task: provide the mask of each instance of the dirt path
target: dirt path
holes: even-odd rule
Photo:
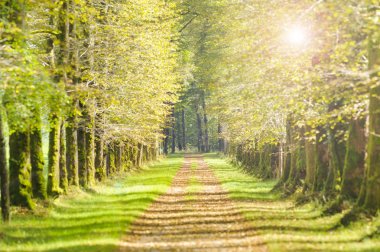
[[[125,236],[120,246],[120,251],[267,251],[266,247],[255,234],[254,230],[241,214],[220,185],[212,171],[208,168],[201,155],[187,155],[182,168],[177,174],[169,191],[157,199],[144,214],[133,223],[130,230]]]

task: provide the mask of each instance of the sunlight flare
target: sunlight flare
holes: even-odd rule
[[[307,43],[309,40],[309,34],[306,28],[299,25],[294,25],[286,30],[285,37],[286,42],[289,44],[297,46],[301,46],[307,44]]]

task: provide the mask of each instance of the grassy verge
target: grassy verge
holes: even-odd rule
[[[233,166],[224,160],[218,158],[216,154],[207,154],[205,157],[206,161],[213,170],[221,183],[224,189],[228,191],[230,196],[236,203],[248,221],[249,220],[259,236],[267,243],[270,251],[380,251],[380,239],[379,235],[370,235],[380,228],[380,218],[357,222],[347,227],[342,227],[338,225],[340,219],[343,214],[338,214],[331,216],[322,217],[321,214],[322,209],[316,205],[310,204],[299,207],[295,207],[293,199],[282,199],[276,194],[270,192],[277,181],[262,181],[247,174],[243,171]]]
[[[158,196],[167,191],[175,174],[182,164],[184,155],[172,155],[171,157],[123,177],[97,186],[90,192],[76,191],[54,201],[54,206],[50,209],[37,215],[30,213],[17,213],[12,216],[12,222],[8,225],[0,224],[0,251],[116,251],[121,236],[128,230],[130,223],[144,211]]]
[[[200,183],[196,175],[196,171],[198,167],[198,165],[197,163],[193,161],[191,164],[191,168],[190,168],[192,173],[187,185],[186,190],[186,194],[185,199],[188,200],[196,200],[196,193],[198,193],[202,191],[203,187],[202,183]]]

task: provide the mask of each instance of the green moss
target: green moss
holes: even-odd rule
[[[60,139],[60,122],[59,118],[55,115],[53,115],[51,121],[51,126],[49,134],[49,142],[48,165],[48,176],[47,191],[49,195],[56,195],[59,191],[59,153],[60,143],[59,145]]]
[[[47,188],[46,181],[44,175],[44,157],[42,149],[42,136],[40,128],[35,128],[32,132],[30,136],[30,143],[31,147],[30,150],[31,170],[31,174],[32,192],[34,197],[42,199],[47,199]]]
[[[30,154],[30,146],[29,137],[28,133],[24,132],[15,132],[9,137],[10,157],[9,163],[10,177],[10,199],[12,205],[22,206],[30,208],[33,208],[34,205],[31,198],[32,192],[30,177],[31,167],[29,162]]]

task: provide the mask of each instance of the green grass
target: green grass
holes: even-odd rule
[[[153,165],[134,172],[125,176],[94,187],[92,192],[85,192],[78,190],[54,201],[54,206],[46,213],[37,215],[30,213],[17,213],[13,215],[11,223],[7,225],[1,224],[0,229],[0,251],[115,251],[122,236],[127,230],[132,221],[141,214],[158,196],[167,191],[176,172],[181,167],[183,160],[183,155],[172,155],[171,157]]]
[[[200,183],[196,177],[192,176],[189,181],[189,183],[186,188],[186,194],[185,199],[188,200],[196,200],[197,195],[195,194],[201,192],[203,187],[201,183]]]
[[[378,234],[369,238],[380,226],[380,217],[369,220],[356,222],[347,227],[340,226],[339,222],[343,214],[338,214],[331,216],[322,216],[322,208],[317,205],[311,204],[305,205],[301,207],[295,207],[293,199],[281,199],[279,194],[270,192],[277,181],[262,181],[247,174],[243,171],[230,164],[225,160],[218,158],[216,154],[205,154],[206,161],[213,170],[221,183],[224,189],[228,191],[230,196],[236,203],[245,217],[251,221],[251,225],[257,233],[268,246],[271,251],[380,251],[380,238]]]
[[[196,162],[192,162],[191,165],[191,169],[192,173],[187,186],[186,189],[186,194],[185,199],[188,200],[196,200],[196,193],[198,193],[202,191],[203,187],[201,181],[200,183],[196,175],[196,171],[198,167],[198,165]]]

